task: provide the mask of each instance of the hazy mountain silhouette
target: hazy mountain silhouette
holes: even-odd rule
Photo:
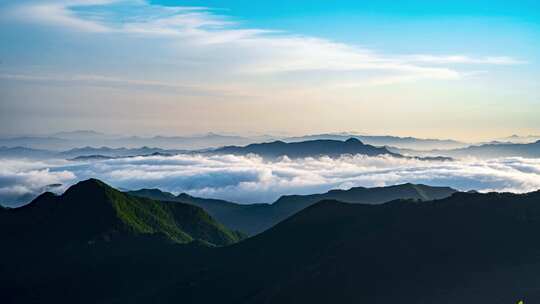
[[[64,131],[51,134],[51,137],[62,138],[62,139],[78,141],[85,140],[89,141],[98,139],[113,139],[118,137],[118,135],[107,134],[99,132],[92,130],[77,130],[73,131]]]
[[[251,235],[259,233],[271,227],[297,212],[319,201],[331,199],[351,203],[378,204],[397,199],[431,200],[445,198],[458,191],[447,187],[433,187],[424,185],[404,184],[392,186],[369,188],[358,187],[347,190],[333,190],[323,194],[283,196],[272,204],[262,204],[244,205],[221,200],[192,197],[186,194],[181,194],[176,197],[172,194],[155,189],[146,189],[128,192],[130,194],[165,201],[176,201],[194,205],[201,207],[220,222],[231,228]]]
[[[51,158],[56,156],[57,152],[41,149],[35,149],[18,146],[13,147],[9,147],[1,146],[0,149],[0,157],[5,158],[29,158],[36,159]]]
[[[148,147],[144,146],[139,148],[119,148],[101,147],[97,148],[93,147],[85,147],[72,149],[59,153],[59,157],[66,158],[75,159],[77,158],[81,159],[85,157],[99,156],[104,157],[112,158],[119,157],[127,157],[145,155],[150,155],[154,154],[159,155],[168,155],[181,153],[186,151],[178,150],[167,150],[165,149]]]
[[[474,157],[486,159],[492,158],[511,157],[540,158],[540,141],[530,143],[493,142],[478,145],[474,145],[459,149],[445,150],[438,150],[422,151],[410,149],[402,149],[394,147],[387,147],[389,151],[403,155],[412,156],[416,156],[421,159],[425,159],[428,157],[444,156],[445,157],[457,158]]]
[[[0,146],[11,147],[25,147],[35,149],[49,149],[54,150],[63,149],[71,147],[70,140],[56,137],[48,136],[21,136],[17,137],[10,137],[0,138]]]
[[[448,139],[429,139],[410,137],[402,137],[386,135],[362,135],[351,133],[332,133],[328,134],[319,134],[285,138],[283,141],[288,142],[297,142],[313,140],[338,140],[343,141],[351,138],[355,138],[367,144],[377,146],[392,146],[404,149],[431,150],[436,149],[452,149],[465,147],[467,144],[459,141]]]
[[[506,137],[501,138],[496,140],[505,142],[518,143],[531,143],[540,140],[540,135],[528,135],[522,136],[514,134],[513,135]]]
[[[397,154],[393,153],[382,147],[377,147],[364,144],[356,138],[350,138],[345,141],[333,140],[317,140],[298,142],[287,143],[282,141],[277,141],[268,143],[252,144],[243,147],[235,146],[229,146],[213,150],[208,153],[228,154],[239,155],[256,154],[262,157],[269,158],[276,158],[286,156],[291,158],[312,157],[322,156],[337,157],[346,154],[360,154],[368,156],[376,156],[383,155],[400,156]]]
[[[245,136],[227,135],[212,133],[188,136],[150,136],[146,137],[140,136],[129,136],[118,134],[107,134],[89,130],[81,130],[77,131],[60,132],[49,135],[33,136],[22,136],[6,137],[0,138],[0,146],[5,146],[10,147],[21,146],[38,149],[63,150],[86,146],[97,146],[95,147],[107,146],[113,148],[134,148],[144,146],[155,146],[165,149],[177,149],[186,150],[215,148],[230,145],[244,145],[255,142],[261,142],[275,139],[271,136]]]
[[[436,153],[453,157],[461,157],[472,156],[482,158],[514,157],[540,158],[540,140],[533,143],[503,143],[487,144],[446,151],[435,151]]]
[[[137,148],[121,148],[99,147],[84,147],[71,149],[64,151],[54,151],[42,149],[37,149],[22,147],[2,147],[0,149],[0,157],[5,158],[21,158],[44,159],[57,159],[82,160],[98,160],[139,156],[169,156],[182,153],[189,153],[189,151],[179,150],[172,150],[148,147],[145,146]]]

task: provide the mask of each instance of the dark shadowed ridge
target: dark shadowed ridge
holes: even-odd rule
[[[311,206],[259,235],[223,250],[229,261],[217,265],[202,278],[207,286],[216,286],[213,292],[197,298],[200,303],[215,301],[214,294],[227,294],[223,301],[233,303],[436,303],[444,304],[459,303],[515,303],[519,298],[536,303],[540,298],[540,244],[536,240],[540,225],[540,191],[522,195],[493,193],[489,194],[457,193],[446,199],[422,203],[411,200],[398,200],[379,205],[350,204],[334,201],[323,201]],[[175,290],[174,294],[185,296],[202,293],[203,288],[195,278],[189,278],[193,288]],[[218,284],[223,277],[229,278],[226,283]],[[238,283],[242,288],[234,290]]]
[[[176,197],[170,193],[160,191],[156,189],[150,190],[146,189],[129,192],[130,194],[165,201],[177,201],[198,206],[206,210],[209,214],[228,227],[252,235],[262,232],[297,212],[319,201],[331,199],[351,203],[378,204],[397,199],[431,200],[445,198],[458,191],[448,187],[435,187],[423,185],[405,184],[392,186],[371,188],[358,187],[347,190],[332,190],[323,194],[283,196],[272,204],[262,204],[244,205],[221,200],[198,198],[183,193]]]
[[[286,156],[291,158],[314,157],[322,156],[337,157],[347,154],[353,155],[358,154],[369,156],[389,155],[397,157],[401,155],[391,152],[383,147],[377,147],[364,144],[359,140],[355,138],[350,138],[345,141],[335,140],[314,140],[308,141],[287,143],[282,141],[277,141],[268,143],[252,144],[243,147],[235,146],[230,146],[219,148],[208,153],[228,154],[239,155],[256,154],[262,157],[269,158],[276,158]]]
[[[445,199],[426,202],[414,200],[396,200],[382,204],[351,204],[329,200],[321,201],[306,208],[259,235],[233,245],[224,247],[163,246],[147,238],[134,243],[99,242],[91,246],[76,243],[61,250],[47,242],[38,251],[19,243],[20,254],[5,257],[13,249],[8,245],[0,253],[0,284],[3,288],[2,300],[6,303],[30,303],[45,302],[68,303],[263,303],[271,304],[306,303],[375,303],[384,304],[407,303],[469,304],[486,303],[516,303],[520,298],[529,303],[540,302],[540,244],[537,240],[540,229],[540,191],[521,195],[505,193],[456,193]],[[54,210],[57,196],[46,194],[40,198]],[[39,207],[32,203],[28,208]]]
[[[197,240],[215,245],[225,245],[234,243],[241,238],[238,234],[229,230],[214,220],[202,208],[182,203],[165,203],[146,198],[132,196],[119,191],[96,179],[92,179],[77,183],[60,196],[48,192],[41,195],[26,206],[8,210],[2,213],[3,219],[0,224],[3,240],[18,243],[22,242],[56,244],[60,246],[75,242],[83,243],[101,241],[109,241],[113,239],[145,235],[158,237],[177,243],[187,243]]]

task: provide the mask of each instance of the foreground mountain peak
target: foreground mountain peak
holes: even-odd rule
[[[231,244],[239,240],[241,236],[217,222],[201,208],[181,203],[172,203],[162,202],[147,198],[136,197],[119,191],[97,179],[88,179],[71,186],[64,194],[57,196],[51,193],[46,193],[38,197],[28,205],[8,211],[3,224],[7,225],[1,230],[9,232],[8,239],[40,239],[45,242],[64,244],[75,242],[85,242],[115,238],[120,238],[144,236],[154,236],[178,243],[188,243],[196,240],[215,245],[226,245]]]
[[[81,188],[91,188],[98,189],[100,188],[105,189],[109,188],[113,189],[109,185],[98,179],[93,178],[89,178],[91,179],[84,180],[77,183],[70,187],[68,190],[72,190]]]

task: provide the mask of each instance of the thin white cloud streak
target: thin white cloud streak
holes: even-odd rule
[[[506,56],[499,56],[477,57],[473,57],[462,55],[449,55],[445,56],[425,55],[413,55],[402,57],[407,61],[420,63],[443,64],[476,64],[499,65],[511,65],[526,64],[527,62],[510,57]]]
[[[357,84],[368,85],[382,85],[405,82],[412,82],[424,79],[447,80],[463,79],[465,72],[440,65],[460,63],[466,64],[507,65],[524,63],[518,59],[502,56],[491,56],[476,58],[459,55],[437,56],[432,55],[388,56],[360,47],[313,37],[301,36],[264,29],[244,28],[229,18],[214,13],[209,9],[197,7],[166,7],[150,4],[145,1],[80,0],[76,1],[28,1],[11,7],[6,14],[23,22],[32,22],[59,26],[64,29],[105,34],[119,34],[137,36],[142,40],[146,36],[163,36],[178,41],[179,50],[191,49],[196,53],[204,53],[218,46],[220,50],[218,58],[207,58],[214,64],[234,62],[236,66],[230,71],[245,75],[258,75],[301,72],[331,72],[354,71],[363,72],[369,76],[358,77]],[[124,15],[120,18],[109,11],[108,6],[121,6]],[[327,80],[329,87],[347,86],[341,79]],[[99,12],[85,13],[83,9],[90,6],[100,8]]]
[[[527,192],[540,189],[540,159],[508,158],[489,160],[468,159],[454,162],[431,162],[389,157],[346,156],[336,159],[326,157],[299,159],[292,160],[287,158],[272,162],[266,161],[256,156],[236,156],[228,155],[214,156],[192,155],[179,155],[172,157],[137,157],[96,162],[78,163],[63,161],[46,162],[0,161],[0,202],[20,204],[28,200],[30,194],[37,195],[46,185],[54,183],[64,183],[57,191],[63,190],[77,181],[93,177],[101,179],[116,187],[125,189],[156,188],[176,193],[185,192],[198,196],[226,199],[243,203],[274,202],[280,195],[291,194],[305,194],[323,192],[336,188],[346,189],[357,186],[384,186],[409,182],[452,187],[461,190]]]
[[[14,5],[6,14],[10,17],[24,20],[27,22],[42,24],[52,24],[59,25],[68,29],[76,29],[91,32],[105,32],[110,31],[108,27],[97,22],[80,18],[73,13],[69,8],[73,6],[104,5],[112,3],[114,1],[98,0],[94,0],[92,1],[47,1],[25,2],[21,5]]]
[[[184,95],[198,95],[202,94],[206,95],[233,96],[248,96],[242,88],[229,85],[204,85],[195,83],[191,84],[185,84],[170,82],[131,79],[127,78],[120,78],[101,75],[88,74],[64,75],[57,75],[42,74],[38,75],[28,74],[16,74],[0,73],[0,79],[12,81],[17,81],[45,83],[58,83],[93,86],[100,87],[121,87],[125,86],[133,88],[150,88],[163,92],[163,90],[173,90]]]

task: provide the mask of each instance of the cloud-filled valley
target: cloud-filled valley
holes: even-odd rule
[[[224,199],[244,203],[271,203],[282,195],[323,192],[336,188],[345,189],[358,186],[372,187],[404,183],[422,183],[437,186],[449,186],[461,190],[528,192],[540,189],[540,159],[512,158],[502,158],[489,160],[467,159],[456,161],[424,161],[383,156],[378,157],[354,156],[344,156],[334,159],[327,157],[295,159],[282,158],[276,161],[268,161],[254,155],[246,156],[220,155],[195,155],[182,154],[168,157],[162,156],[132,157],[101,161],[77,162],[62,160],[42,160],[4,159],[0,161],[0,201],[3,205],[16,206],[26,203],[41,192],[48,190],[60,192],[75,182],[93,177],[101,179],[114,186],[123,189],[156,188],[175,193],[186,192],[195,196]]]

